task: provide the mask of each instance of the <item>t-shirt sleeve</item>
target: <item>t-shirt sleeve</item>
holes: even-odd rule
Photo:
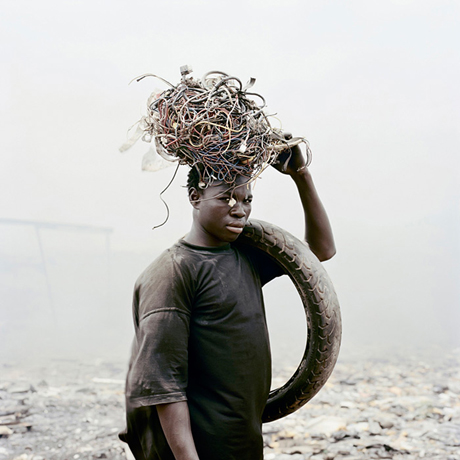
[[[274,258],[268,254],[259,249],[249,246],[244,246],[245,253],[247,254],[259,274],[262,286],[263,286],[275,278],[283,275],[286,273],[282,266],[278,264]]]
[[[135,288],[133,304],[133,310],[136,332],[127,380],[126,394],[132,407],[137,407],[175,402],[186,400],[186,395],[188,368],[188,345],[191,303],[191,287],[186,272],[180,269],[168,253],[166,257],[162,257],[141,276]]]

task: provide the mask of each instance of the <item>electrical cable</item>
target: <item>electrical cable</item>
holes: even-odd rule
[[[162,78],[152,74],[145,74],[135,79],[139,81],[148,76],[154,76],[171,86],[160,94],[152,94],[147,103],[147,115],[141,118],[138,127],[143,132],[142,139],[148,142],[154,141],[157,153],[165,159],[198,168],[200,175],[200,183],[207,185],[216,179],[234,185],[237,176],[242,175],[253,180],[268,166],[277,160],[278,153],[303,141],[307,146],[307,164],[311,160],[307,141],[302,137],[286,140],[281,130],[271,126],[268,117],[264,112],[265,100],[260,94],[245,91],[254,85],[255,79],[251,78],[244,88],[240,79],[220,71],[207,72],[199,81],[186,75],[192,71],[185,65],[181,70],[183,79],[175,86]],[[259,103],[254,102],[253,97],[260,99]]]
[[[164,204],[167,212],[165,220],[160,224],[153,227],[152,230],[153,230],[162,226],[166,224],[169,219],[170,213],[169,207],[166,201],[164,200],[162,195],[165,193],[172,184],[177,174],[180,165],[178,163],[171,179],[167,186],[162,190],[159,196],[161,200]]]

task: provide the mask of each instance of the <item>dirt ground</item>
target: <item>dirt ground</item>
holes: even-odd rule
[[[316,460],[385,458],[390,459],[421,459],[460,460],[460,351],[456,350],[433,360],[425,360],[417,356],[379,360],[367,358],[340,359],[329,382],[312,401],[294,414],[264,426],[265,460],[292,460],[311,459]],[[42,365],[0,364],[0,460],[46,460],[109,459],[116,460],[129,458],[116,434],[124,427],[124,408],[123,393],[126,362],[50,360]],[[275,384],[283,383],[292,373],[292,369],[285,369],[278,372],[274,379]]]

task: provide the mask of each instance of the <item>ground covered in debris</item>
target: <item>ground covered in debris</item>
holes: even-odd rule
[[[278,421],[264,425],[265,460],[401,459],[460,460],[460,350],[448,353],[439,354],[436,359],[423,359],[419,356],[402,358],[393,356],[385,360],[364,358],[340,359],[330,380],[322,390],[311,402],[295,413]],[[0,460],[21,460],[124,459],[129,458],[117,436],[124,423],[123,389],[126,363],[95,361],[50,360],[44,366],[0,364]],[[276,376],[275,383],[282,383],[293,369],[285,369]]]

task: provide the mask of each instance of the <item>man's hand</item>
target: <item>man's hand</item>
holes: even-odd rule
[[[303,155],[299,145],[290,148],[289,147],[279,153],[276,162],[272,164],[273,167],[282,173],[292,176],[301,171],[305,169],[306,165],[304,155]],[[292,138],[292,133],[283,133],[284,137],[287,141]]]
[[[318,195],[309,171],[306,166],[305,159],[298,144],[283,151],[279,154],[277,163],[273,163],[273,167],[281,172],[290,176],[294,181],[297,187],[304,211],[305,225],[305,239],[313,253],[317,256],[320,261],[329,260],[335,253],[335,246],[332,231],[328,217]],[[289,133],[284,133],[285,140],[288,140],[293,136]]]

